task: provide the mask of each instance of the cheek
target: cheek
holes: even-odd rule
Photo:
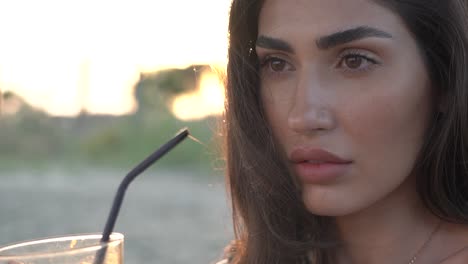
[[[409,173],[420,149],[427,126],[430,112],[430,101],[426,87],[421,87],[411,93],[406,91],[419,86],[410,86],[406,85],[399,89],[394,89],[392,93],[376,93],[369,96],[357,98],[348,105],[342,121],[342,127],[345,131],[345,135],[350,137],[349,141],[356,152],[356,157],[361,159],[364,165],[374,173],[378,170],[392,171],[404,174]],[[385,87],[391,92],[390,87]]]

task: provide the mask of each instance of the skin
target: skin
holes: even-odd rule
[[[428,212],[417,195],[412,170],[434,109],[431,85],[423,59],[411,34],[398,16],[386,8],[368,0],[266,0],[259,16],[259,36],[278,39],[288,44],[292,50],[276,49],[263,44],[257,45],[256,50],[261,66],[261,99],[275,138],[280,144],[285,157],[289,157],[294,149],[300,147],[321,148],[352,162],[347,171],[331,182],[319,183],[305,183],[296,175],[291,162],[287,162],[292,175],[299,183],[307,209],[314,214],[334,217],[339,235],[344,244],[336,252],[337,263],[408,263],[438,224],[440,220]],[[459,251],[468,245],[468,233],[466,227],[444,222],[418,258],[418,263],[452,263],[454,258],[468,259],[466,250]],[[358,26],[372,26],[388,33],[391,37],[368,37],[325,50],[320,49],[315,43],[319,37]]]

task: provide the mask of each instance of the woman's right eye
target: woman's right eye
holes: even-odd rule
[[[263,59],[262,59],[260,64],[261,68],[269,72],[274,73],[281,73],[295,70],[293,66],[288,62],[285,60],[278,57],[268,56]]]

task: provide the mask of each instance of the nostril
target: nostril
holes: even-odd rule
[[[312,131],[325,130],[331,130],[334,126],[334,122],[332,114],[327,109],[323,108],[308,108],[305,110],[301,110],[296,108],[289,113],[288,122],[289,128],[297,133],[307,133]]]

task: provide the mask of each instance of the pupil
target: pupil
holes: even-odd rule
[[[361,58],[354,56],[355,57],[350,57],[346,59],[346,64],[351,68],[358,68],[360,66],[361,62]]]
[[[271,67],[273,71],[282,71],[284,69],[285,63],[284,61],[276,60],[271,63]]]

